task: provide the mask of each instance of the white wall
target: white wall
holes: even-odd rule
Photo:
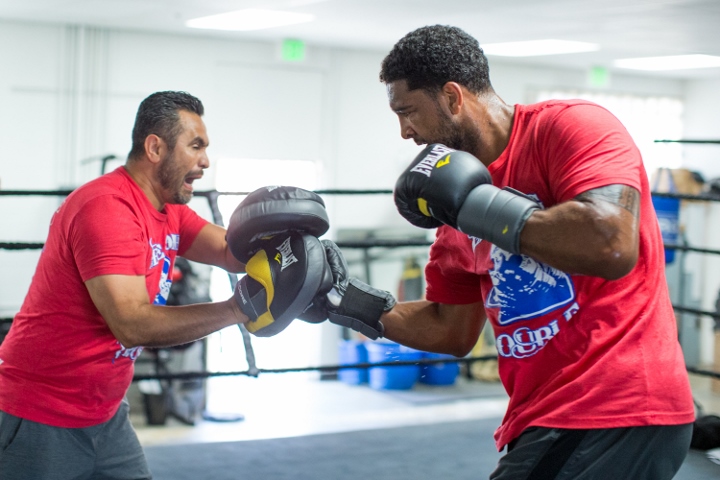
[[[211,159],[222,157],[293,158],[318,160],[322,174],[319,188],[360,189],[392,189],[397,176],[420,149],[400,138],[397,120],[388,107],[384,87],[378,80],[379,66],[386,52],[308,47],[307,61],[297,65],[279,61],[275,44],[198,37],[118,31],[74,26],[54,26],[0,22],[0,140],[4,147],[0,159],[0,187],[4,189],[53,189],[77,186],[99,175],[99,162],[81,163],[86,159],[111,153],[123,157],[130,148],[130,134],[137,106],[148,94],[160,90],[187,90],[205,102]],[[554,87],[586,89],[586,74],[579,71],[529,67],[491,60],[491,76],[495,89],[507,103],[525,103],[536,89]],[[419,233],[398,215],[389,195],[357,196],[326,196],[334,230],[357,228]],[[609,91],[680,96],[688,96],[688,126],[708,127],[714,111],[704,97],[718,98],[716,82],[692,83],[642,76],[614,75]],[[0,197],[0,242],[44,241],[50,216],[61,200],[53,198]],[[0,252],[0,316],[13,314],[20,306],[37,260],[37,252]],[[375,268],[372,280],[378,287],[396,291],[401,265],[397,262]],[[197,187],[201,190],[213,189],[213,168]],[[208,215],[201,201],[192,204]]]

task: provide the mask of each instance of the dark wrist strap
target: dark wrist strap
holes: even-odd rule
[[[380,321],[380,318],[384,312],[390,310],[395,304],[395,300],[389,293],[374,288],[352,277],[348,282],[340,305],[328,312],[328,318],[333,323],[347,327],[364,335],[374,340],[384,335],[384,327]]]

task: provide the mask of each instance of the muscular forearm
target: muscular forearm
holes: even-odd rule
[[[636,264],[638,239],[637,223],[632,217],[632,213],[616,205],[603,201],[587,202],[572,200],[547,209],[535,211],[525,225],[520,238],[521,253],[568,273],[589,275],[610,279],[617,279],[628,273]]]
[[[247,318],[239,309],[236,302],[232,298],[223,302],[209,303],[181,306],[169,306],[145,305],[131,311],[118,313],[108,324],[119,341],[127,348],[138,346],[155,347],[165,347],[187,343],[204,337],[218,330],[234,324],[247,322]]]
[[[420,350],[439,353],[446,353],[458,356],[464,356],[471,350],[476,343],[485,320],[484,312],[481,303],[469,305],[444,305],[427,301],[400,302],[391,311],[384,314],[381,319],[385,329],[384,337],[401,344]]]

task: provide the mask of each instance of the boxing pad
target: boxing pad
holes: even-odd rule
[[[246,264],[246,273],[236,285],[234,297],[242,311],[248,316],[249,322],[245,324],[247,330],[257,336],[266,337],[275,335],[283,330],[296,318],[306,311],[316,295],[329,291],[332,286],[332,276],[329,272],[323,246],[317,238],[294,231],[289,231],[264,241]]]
[[[277,235],[291,230],[318,237],[326,233],[329,227],[329,222],[323,199],[313,192],[296,187],[286,186],[266,186],[256,190],[248,195],[237,207],[229,220],[226,237],[231,252],[240,262],[247,263],[259,249],[264,241]]]

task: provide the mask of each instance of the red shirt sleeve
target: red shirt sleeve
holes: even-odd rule
[[[545,145],[539,147],[544,151],[553,153],[553,158],[547,158],[547,176],[552,183],[551,188],[559,202],[567,201],[588,190],[612,184],[624,184],[640,190],[640,175],[646,175],[640,153],[626,129],[615,116],[601,106],[585,103],[568,106],[545,126],[552,130],[541,137],[545,139]]]
[[[75,216],[69,231],[69,240],[81,278],[85,281],[100,275],[114,274],[123,275],[144,275],[147,267],[147,256],[148,240],[145,236],[140,220],[131,206],[124,198],[114,195],[102,195],[86,203]]]
[[[447,226],[442,226],[437,229],[436,239],[430,249],[430,258],[425,270],[427,288],[425,297],[430,301],[447,304],[467,304],[482,301],[480,283],[480,275],[475,273],[475,257],[473,251],[473,243],[466,235]]]
[[[185,205],[178,206],[179,210],[180,240],[180,245],[178,251],[178,255],[182,256],[190,247],[203,227],[209,223],[207,220],[201,217],[193,210]]]

